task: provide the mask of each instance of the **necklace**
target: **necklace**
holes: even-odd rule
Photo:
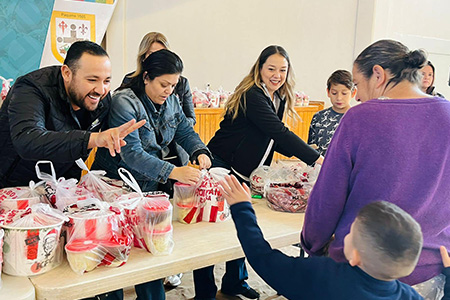
[[[376,99],[380,100],[384,100],[391,99],[390,97],[382,96],[381,96]]]

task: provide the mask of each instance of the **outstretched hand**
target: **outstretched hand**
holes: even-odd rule
[[[449,253],[447,251],[446,247],[442,246],[440,246],[440,250],[442,261],[445,268],[450,267],[450,260]]]
[[[220,181],[220,189],[224,197],[230,206],[237,203],[246,201],[251,202],[251,195],[250,188],[244,183],[240,184],[236,177],[233,175],[226,175],[224,180]]]
[[[136,123],[136,119],[132,119],[132,120],[118,127],[112,128],[102,132],[95,133],[91,133],[88,148],[90,149],[96,147],[104,147],[109,149],[110,154],[114,157],[116,153],[120,153],[122,147],[126,145],[124,138],[129,134],[135,130],[143,126],[146,122],[144,119]]]

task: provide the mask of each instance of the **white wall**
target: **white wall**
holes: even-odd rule
[[[282,46],[288,51],[297,79],[296,89],[305,91],[311,98],[325,100],[326,80],[333,71],[340,68],[351,69],[353,57],[356,18],[357,0],[324,1],[298,0],[150,0],[120,0],[107,31],[107,49],[113,62],[113,87],[117,87],[125,73],[135,69],[135,58],[140,40],[149,31],[160,31],[168,37],[172,50],[179,54],[185,65],[184,75],[189,79],[192,87],[204,88],[206,83],[210,83],[213,89],[223,86],[226,90],[232,90],[248,72],[262,49],[271,44],[277,44]]]
[[[262,49],[271,44],[281,45],[289,52],[297,80],[296,90],[303,90],[315,100],[327,100],[325,89],[328,76],[336,69],[351,69],[353,60],[357,54],[372,42],[382,38],[392,38],[400,40],[412,48],[425,48],[436,67],[436,88],[450,99],[450,89],[447,84],[450,53],[450,0],[277,0],[119,0],[107,33],[107,49],[113,62],[113,89],[119,85],[124,74],[135,69],[135,58],[140,40],[147,32],[156,31],[164,33],[169,39],[172,50],[179,54],[185,65],[184,75],[189,79],[192,87],[204,88],[208,82],[214,90],[220,86],[231,91],[247,73]]]
[[[373,35],[372,40],[376,40],[384,38],[392,38],[401,41],[412,50],[417,49],[424,49],[428,54],[428,58],[436,68],[435,81],[436,90],[445,96],[450,100],[450,88],[448,85],[449,77],[450,55],[450,1],[446,0],[376,0],[374,14]]]

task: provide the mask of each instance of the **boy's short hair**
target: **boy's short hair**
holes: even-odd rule
[[[422,247],[423,239],[420,225],[406,212],[394,204],[384,201],[377,201],[367,205],[360,210],[355,220],[356,231],[354,237],[354,246],[359,252],[361,256],[361,262],[369,273],[373,276],[387,280],[397,279],[408,275],[414,270],[420,255]]]
[[[334,72],[333,72],[327,81],[327,90],[330,90],[332,84],[341,84],[345,86],[350,90],[354,90],[354,85],[352,75],[349,71],[345,70],[338,70]]]

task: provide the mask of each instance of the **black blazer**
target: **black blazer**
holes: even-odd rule
[[[276,151],[288,157],[294,156],[309,164],[313,163],[320,157],[319,153],[308,145],[294,133],[287,128],[282,121],[286,102],[282,99],[277,114],[271,98],[266,95],[262,89],[255,85],[246,92],[246,109],[245,113],[240,107],[237,118],[233,120],[228,113],[220,124],[220,128],[215,134],[207,146],[213,154],[219,157],[227,163],[234,169],[241,174],[248,177],[255,168],[257,168],[262,159],[271,139],[274,139],[274,145],[264,163],[266,165],[270,165],[274,151]],[[241,105],[244,101],[242,96]]]

